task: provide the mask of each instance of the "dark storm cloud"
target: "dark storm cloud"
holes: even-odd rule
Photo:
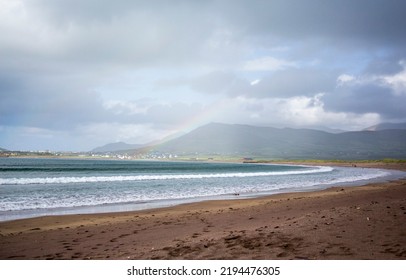
[[[400,63],[399,62],[399,58],[398,58],[394,56],[389,56],[391,57],[386,57],[376,58],[370,61],[370,62],[365,68],[363,72],[366,74],[379,75],[389,75],[398,73],[402,71],[402,67]]]
[[[289,43],[300,44],[312,44],[311,53],[322,52],[325,47],[349,50],[356,48],[370,48],[389,47],[389,51],[393,49],[404,49],[406,41],[405,31],[406,21],[403,11],[406,10],[406,2],[393,0],[325,1],[320,0],[304,1],[264,0],[252,1],[96,1],[61,1],[37,0],[27,2],[28,6],[37,11],[36,15],[43,18],[57,31],[66,35],[68,41],[60,55],[71,60],[77,59],[95,63],[105,62],[144,66],[153,63],[194,63],[226,56],[230,49],[230,45],[225,48],[212,48],[220,42],[211,42],[218,32],[227,31],[233,45],[253,43],[266,47]]]
[[[332,90],[334,88],[336,76],[332,73],[311,68],[309,69],[289,69],[276,72],[264,78],[255,85],[247,85],[245,91],[239,93],[251,97],[262,98],[282,97],[287,98],[295,96],[312,96],[318,93]],[[231,93],[238,93],[238,88],[235,91],[231,90]]]
[[[173,104],[155,104],[153,99],[145,105],[143,101],[125,102],[110,106],[105,105],[101,97],[97,92],[87,90],[85,86],[81,86],[69,84],[69,80],[61,77],[58,83],[53,82],[52,84],[43,81],[39,78],[23,78],[0,72],[0,125],[13,126],[29,126],[50,129],[67,130],[83,124],[113,122],[126,124],[137,123],[160,123],[173,125],[183,120],[191,118],[195,114],[201,112],[202,108],[197,104],[188,104],[180,102]],[[132,107],[137,107],[139,102],[141,107],[139,111],[133,112]]]
[[[179,12],[191,11],[196,8],[200,8],[200,11],[205,6],[208,1],[191,2],[188,0],[174,0],[170,1],[160,0],[151,1],[147,0],[118,0],[114,1],[106,0],[60,0],[56,1],[52,0],[30,0],[26,4],[35,9],[42,15],[46,15],[55,22],[60,22],[66,24],[72,21],[86,23],[90,22],[111,21],[121,16],[128,15],[135,11],[140,11],[140,14],[145,13],[150,14],[161,15],[165,17],[170,16],[175,20],[172,13],[177,10]]]
[[[0,108],[0,125],[32,126],[61,129],[67,129],[81,123],[107,120],[111,116],[103,108],[101,99],[98,94],[65,82],[55,84],[46,83],[45,85],[33,77],[23,79],[7,74],[2,73],[0,81],[0,95],[1,99]],[[1,81],[7,80],[6,87]]]
[[[380,43],[384,45],[389,41],[404,43],[406,39],[404,36],[405,32],[403,27],[406,23],[404,12],[406,8],[406,2],[397,0],[379,0],[375,1],[363,0],[356,0],[328,1],[320,0],[304,1],[266,0],[264,1],[238,1],[240,4],[235,4],[236,1],[227,2],[224,6],[233,2],[234,5],[230,6],[228,14],[235,24],[238,20],[240,26],[245,26],[246,33],[263,33],[267,35],[300,39],[313,38],[330,39],[335,41],[346,40],[364,41],[370,44]]]
[[[5,1],[0,12],[0,126],[31,126],[49,129],[61,128],[67,130],[92,123],[173,125],[202,112],[207,105],[220,95],[235,101],[239,97],[250,99],[254,108],[267,99],[287,99],[299,96],[311,97],[324,92],[325,111],[357,113],[378,113],[387,118],[406,118],[400,105],[405,103],[405,90],[401,86],[397,89],[385,82],[356,83],[337,86],[336,79],[342,74],[369,77],[402,74],[403,68],[399,62],[406,59],[406,1],[388,0],[346,0],[336,1],[314,0],[305,1],[297,0],[217,0],[199,1],[177,0],[172,1],[126,0],[109,1],[105,0],[25,0],[19,1]],[[260,70],[243,68],[248,62],[263,61],[264,57],[282,63],[279,67]],[[151,99],[148,105],[139,106],[127,100]],[[178,90],[187,94],[189,104],[180,100]],[[235,112],[230,112],[230,117],[241,115],[237,108]]]
[[[250,81],[247,79],[239,76],[237,72],[225,71],[217,71],[208,73],[204,75],[193,78],[181,80],[176,80],[160,81],[159,86],[188,86],[194,90],[201,93],[217,95],[221,94],[233,97],[240,96],[254,98],[287,98],[297,96],[312,96],[318,93],[330,91],[335,88],[336,79],[338,75],[336,71],[323,71],[319,69],[309,68],[300,69],[296,68],[283,70],[274,72],[254,81]]]
[[[334,91],[327,94],[322,98],[326,109],[336,112],[347,112],[360,114],[365,113],[377,113],[386,119],[403,119],[406,117],[406,113],[404,107],[406,103],[406,96],[404,93],[400,95],[395,92],[393,88],[381,81],[376,81],[372,82],[356,84],[351,84],[339,87]]]
[[[75,63],[79,66],[83,64],[108,67],[149,67],[174,63],[187,63],[192,60],[199,60],[200,56],[196,54],[205,47],[205,41],[209,40],[215,25],[215,21],[211,21],[211,13],[204,8],[206,4],[193,1],[130,1],[126,0],[112,1],[64,1],[35,0],[26,2],[27,7],[32,11],[32,17],[37,20],[41,20],[48,26],[44,31],[64,44],[60,47],[57,41],[48,43],[48,47],[59,50],[51,56],[41,57],[55,59],[65,63]]]

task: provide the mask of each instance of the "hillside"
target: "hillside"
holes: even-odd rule
[[[99,147],[96,148],[91,151],[93,153],[97,153],[114,152],[126,150],[137,149],[142,147],[144,145],[134,144],[128,144],[124,142],[115,142],[117,143],[112,143]]]
[[[393,158],[406,158],[406,130],[361,131],[357,132],[347,132],[335,134],[322,131],[307,129],[295,129],[285,128],[281,129],[268,127],[259,127],[244,125],[233,125],[213,123],[196,129],[185,135],[156,146],[150,147],[149,152],[176,154],[180,156],[229,156],[267,158],[302,159],[306,158],[321,159],[370,159]]]
[[[375,125],[364,129],[364,130],[369,131],[376,131],[392,129],[406,129],[406,123],[382,123]]]

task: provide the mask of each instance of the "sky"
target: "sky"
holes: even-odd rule
[[[0,0],[0,147],[11,150],[87,151],[108,143],[122,141],[134,144],[141,144],[185,132],[211,122],[281,127],[329,128],[344,130],[358,130],[383,122],[406,122],[406,116],[406,1],[398,0],[304,0],[207,0],[203,1],[177,0],[166,1],[160,0]]]

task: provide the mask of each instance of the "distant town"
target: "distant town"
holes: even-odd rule
[[[132,160],[133,159],[174,159],[178,158],[178,155],[167,153],[160,153],[156,152],[146,153],[131,154],[123,152],[124,153],[116,152],[95,153],[91,152],[65,152],[43,151],[12,151],[2,150],[0,153],[0,157],[66,157],[89,158],[96,158]]]

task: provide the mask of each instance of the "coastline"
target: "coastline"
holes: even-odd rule
[[[320,191],[280,194],[250,199],[207,201],[181,205],[165,208],[128,212],[81,215],[51,216],[4,222],[0,222],[0,259],[406,259],[406,230],[404,226],[406,219],[406,178],[394,181],[382,183],[374,183],[358,187],[334,187]],[[360,167],[368,167],[399,170],[406,171],[406,164],[370,164],[355,163]],[[330,164],[326,162],[325,165],[340,165],[335,163]]]

